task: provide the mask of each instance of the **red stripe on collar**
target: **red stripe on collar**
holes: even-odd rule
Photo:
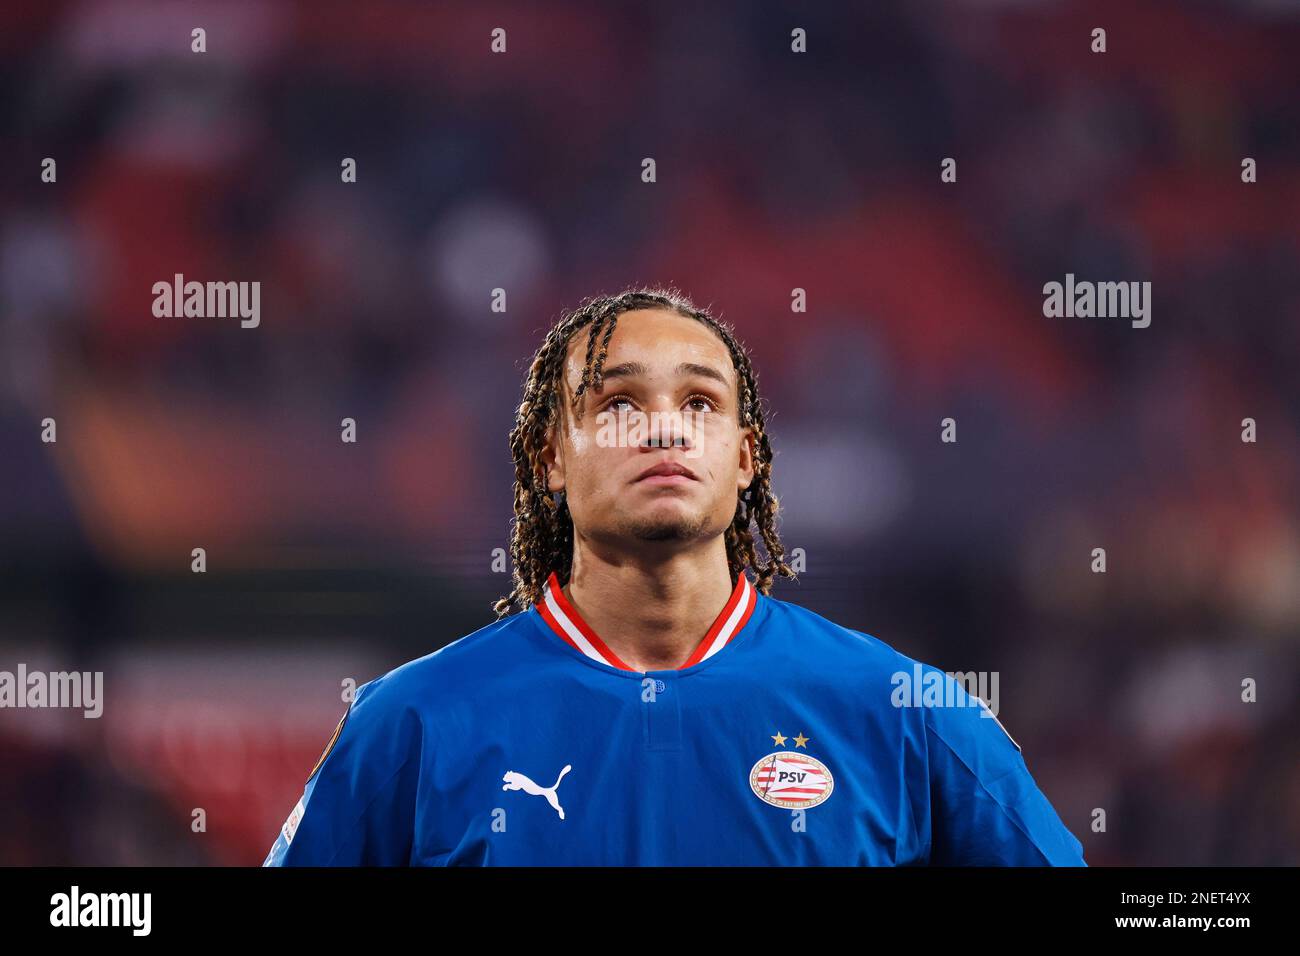
[[[543,600],[534,605],[542,618],[554,633],[572,647],[592,659],[623,670],[633,670],[614,653],[576,611],[564,595],[556,574],[552,572],[546,582]],[[715,619],[705,636],[678,670],[692,666],[714,655],[739,634],[751,616],[756,605],[757,593],[742,570],[725,606]]]

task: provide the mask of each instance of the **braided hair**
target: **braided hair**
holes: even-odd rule
[[[557,422],[564,367],[570,341],[581,329],[588,328],[584,368],[572,402],[576,411],[588,389],[600,389],[608,345],[620,314],[637,309],[667,310],[696,320],[711,328],[728,348],[738,379],[740,425],[754,430],[754,476],[749,486],[739,493],[734,518],[725,532],[726,555],[733,579],[746,568],[754,570],[756,590],[767,595],[776,576],[795,578],[776,530],[778,500],[771,489],[772,452],[751,360],[729,327],[672,288],[642,288],[611,296],[592,296],[564,315],[548,333],[530,364],[509,442],[515,466],[514,507],[510,541],[513,576],[513,591],[493,604],[498,618],[505,617],[512,605],[524,611],[542,599],[547,578],[553,570],[562,582],[569,578],[573,547],[573,523],[563,495],[558,502],[546,487],[546,470],[541,456],[551,428]],[[756,551],[755,524],[767,557],[762,561]]]

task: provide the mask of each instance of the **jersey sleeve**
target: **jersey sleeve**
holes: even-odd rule
[[[407,866],[412,848],[420,738],[417,718],[382,687],[383,677],[360,687],[307,781],[302,796],[288,816],[262,866]]]
[[[1086,866],[1081,842],[1067,829],[1030,774],[1019,747],[984,702],[968,695],[957,685],[958,706],[924,707],[930,782],[931,836],[930,864],[968,866]]]

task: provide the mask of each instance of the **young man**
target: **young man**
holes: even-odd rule
[[[588,301],[552,328],[531,364],[510,442],[516,466],[512,593],[497,604],[499,621],[361,687],[264,862],[270,865],[1085,865],[1081,848],[1031,778],[1018,747],[979,699],[967,696],[952,678],[864,635],[768,595],[775,576],[793,577],[775,529],[778,502],[771,490],[772,455],[750,360],[729,329],[673,292],[637,291]],[[927,686],[947,691],[927,706],[898,688],[924,671]]]

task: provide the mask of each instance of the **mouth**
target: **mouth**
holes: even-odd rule
[[[683,484],[699,480],[692,471],[679,463],[667,461],[662,461],[644,470],[635,480],[634,483],[658,485],[666,485]]]

